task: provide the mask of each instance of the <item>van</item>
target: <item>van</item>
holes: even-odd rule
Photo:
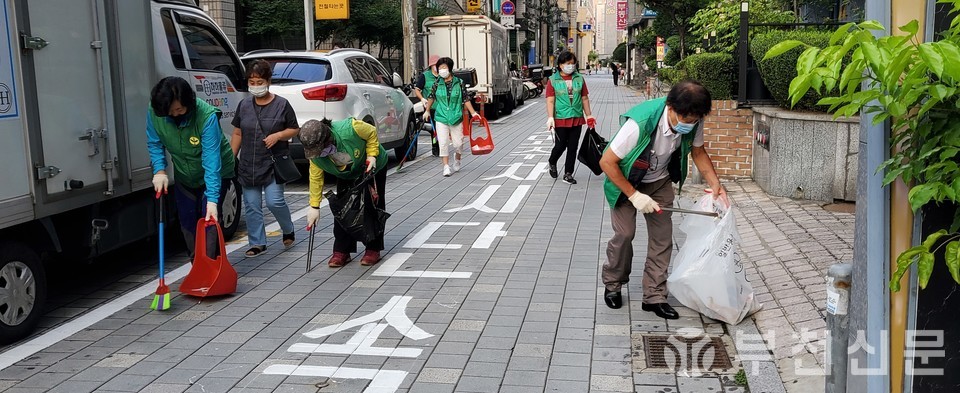
[[[44,310],[47,286],[45,269],[57,267],[50,261],[80,262],[156,234],[156,203],[152,194],[152,170],[146,146],[145,123],[151,87],[164,76],[180,76],[194,85],[198,96],[222,110],[221,125],[226,134],[232,134],[231,120],[246,90],[243,64],[232,45],[214,21],[191,0],[110,1],[44,0],[0,0],[0,137],[0,155],[5,161],[0,167],[0,265],[0,291],[7,295],[0,297],[0,343],[10,343],[30,333]],[[221,222],[226,235],[232,235],[239,224],[241,206],[239,185],[235,180],[228,190]]]

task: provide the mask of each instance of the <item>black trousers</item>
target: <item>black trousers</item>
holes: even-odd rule
[[[357,240],[352,237],[335,219],[334,222],[334,252],[354,253],[357,249]],[[385,209],[385,191],[386,175],[387,169],[384,168],[375,174],[374,180],[378,197],[377,207],[381,209]],[[355,186],[356,181],[341,179],[337,178],[337,194],[346,193]],[[371,242],[364,244],[367,250],[376,251],[381,251],[385,248],[383,235]]]
[[[572,127],[555,127],[555,143],[550,155],[549,160],[550,165],[556,166],[561,155],[566,151],[564,173],[571,174],[574,172],[574,168],[576,161],[577,150],[582,130],[582,126],[576,126]]]
[[[205,195],[206,187],[192,188],[176,183],[173,190],[176,203],[178,216],[182,231],[188,251],[192,255],[195,251],[197,221],[205,217],[207,200]],[[206,227],[206,255],[213,260],[219,255],[219,239],[214,227]],[[218,204],[218,211],[223,213],[224,200],[227,190],[230,185],[231,179],[222,179]]]
[[[616,87],[618,85],[619,77],[619,71],[613,73],[613,82]]]

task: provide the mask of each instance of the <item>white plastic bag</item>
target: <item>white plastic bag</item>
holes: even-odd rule
[[[737,324],[751,314],[759,310],[762,306],[755,298],[753,289],[749,282],[737,251],[737,245],[740,240],[736,225],[734,208],[725,209],[722,205],[714,201],[712,195],[707,195],[699,200],[696,209],[703,211],[714,211],[720,213],[720,218],[695,215],[686,215],[679,228],[688,235],[676,258],[673,271],[667,279],[669,292],[684,305],[710,318],[733,324]]]

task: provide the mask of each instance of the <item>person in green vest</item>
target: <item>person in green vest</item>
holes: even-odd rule
[[[694,163],[711,189],[713,196],[729,207],[728,195],[720,182],[710,157],[704,147],[703,119],[711,110],[711,97],[707,89],[697,81],[685,80],[675,85],[665,98],[649,100],[633,107],[620,117],[621,127],[609,143],[599,163],[605,174],[604,193],[611,210],[611,221],[615,234],[607,246],[607,260],[602,269],[602,277],[605,287],[604,299],[607,306],[616,309],[622,306],[621,286],[629,281],[633,259],[632,242],[636,233],[636,212],[643,213],[647,224],[648,246],[642,281],[642,309],[665,319],[676,319],[680,316],[667,302],[666,282],[671,255],[673,226],[670,213],[661,211],[660,206],[673,206],[675,194],[671,182],[678,183],[681,189],[687,174],[687,156],[691,155]]]
[[[339,121],[321,120],[310,120],[301,126],[299,137],[303,145],[306,158],[310,161],[309,174],[309,209],[307,215],[307,230],[311,229],[319,220],[325,172],[336,178],[337,194],[345,194],[367,173],[374,172],[377,196],[376,206],[385,210],[385,191],[387,156],[383,146],[379,143],[376,127],[351,117]],[[350,254],[356,252],[358,242],[334,219],[334,237],[333,254],[327,265],[332,268],[342,267],[351,260]],[[384,245],[383,234],[373,241],[365,244],[366,249],[360,265],[369,266],[379,263]]]
[[[595,127],[595,120],[592,115],[589,97],[589,92],[583,77],[578,71],[576,56],[571,52],[565,51],[558,56],[560,72],[552,74],[546,87],[547,128],[554,131],[554,146],[549,157],[549,173],[555,180],[558,176],[557,164],[561,155],[566,152],[563,182],[573,185],[577,183],[573,176],[579,142],[583,125],[587,124],[591,128]]]
[[[170,153],[175,177],[174,194],[180,224],[190,253],[194,253],[196,225],[201,218],[211,221],[217,221],[228,185],[235,173],[235,157],[219,123],[220,110],[197,97],[191,85],[184,79],[177,77],[166,77],[158,82],[151,91],[151,102],[148,109],[146,126],[147,144],[154,175],[152,181],[157,195],[168,192],[169,180],[167,173],[166,153]],[[218,239],[212,227],[208,233],[206,254],[214,259],[219,251]]]
[[[440,146],[440,155],[443,166],[443,176],[447,177],[460,170],[464,135],[463,130],[463,112],[465,108],[470,112],[474,120],[479,120],[480,116],[472,106],[464,83],[460,78],[453,76],[454,60],[448,57],[442,57],[437,62],[438,78],[427,97],[426,109],[423,119],[428,120],[432,117],[431,110],[435,109],[435,130]],[[449,144],[454,146],[455,160],[452,170],[449,164]]]
[[[414,92],[420,101],[426,104],[427,99],[423,94],[431,92],[436,81],[439,77],[436,65],[439,59],[439,56],[434,54],[429,57],[427,67],[416,79]],[[431,141],[432,141],[432,154],[435,156],[439,156],[439,144],[436,135],[436,130],[433,129]],[[430,114],[435,117],[435,110]]]

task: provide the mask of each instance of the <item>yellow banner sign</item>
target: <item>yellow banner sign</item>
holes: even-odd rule
[[[481,0],[466,0],[467,10],[468,13],[472,13],[479,12],[481,8]]]
[[[349,19],[349,0],[315,0],[315,19],[320,20]]]

